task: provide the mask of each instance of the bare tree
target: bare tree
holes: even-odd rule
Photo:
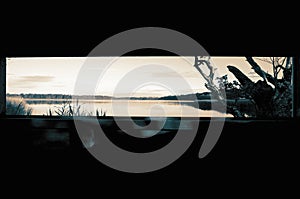
[[[195,67],[207,82],[205,85],[207,89],[211,91],[212,97],[214,99],[216,99],[221,106],[225,106],[227,110],[227,112],[231,114],[235,117],[244,117],[242,113],[238,110],[236,106],[229,106],[226,102],[226,96],[225,91],[216,85],[214,81],[215,71],[216,70],[211,63],[210,58],[211,57],[202,57],[198,58],[196,55],[195,59],[195,63],[194,65]],[[202,67],[206,67],[208,70],[209,71],[207,75],[201,67]]]
[[[255,108],[255,112],[249,110],[251,109],[242,110],[238,104],[227,103],[224,91],[220,91],[220,86],[217,86],[214,82],[215,70],[211,62],[209,57],[197,57],[196,55],[194,65],[201,75],[203,76],[207,83],[205,85],[207,89],[211,91],[213,97],[218,100],[219,103],[223,104],[227,104],[227,112],[232,114],[235,117],[254,116],[260,118],[275,118],[292,117],[292,83],[291,79],[292,69],[292,59],[288,57],[257,58],[263,61],[270,63],[273,67],[273,76],[263,70],[255,60],[251,57],[246,57],[246,60],[252,68],[256,74],[257,74],[263,79],[254,82],[249,78],[235,66],[227,66],[228,70],[238,79],[242,90],[245,94],[244,96],[249,99],[249,102],[253,102]],[[209,70],[209,74],[204,73],[204,67]],[[281,78],[278,76],[282,72]]]

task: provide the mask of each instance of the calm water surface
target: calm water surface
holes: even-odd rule
[[[182,102],[171,100],[81,100],[77,102],[72,103],[64,100],[38,99],[26,99],[29,108],[30,106],[33,110],[32,115],[48,115],[51,109],[52,115],[56,115],[55,112],[62,107],[68,108],[70,103],[71,107],[75,110],[79,107],[81,113],[85,115],[96,115],[96,109],[100,113],[105,112],[106,116],[153,116],[160,117],[158,116],[181,117],[224,117],[224,116],[228,117],[229,115],[220,113],[216,111],[208,110],[201,110],[188,105],[190,103],[192,104],[193,102],[186,101]]]

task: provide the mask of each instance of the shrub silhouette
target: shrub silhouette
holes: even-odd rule
[[[6,114],[9,115],[27,115],[27,116],[32,114],[32,108],[29,108],[26,103],[22,98],[7,98],[6,103]]]

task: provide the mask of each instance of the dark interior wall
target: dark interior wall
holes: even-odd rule
[[[138,175],[124,173],[113,170],[98,162],[83,149],[66,150],[62,148],[47,150],[34,147],[36,135],[45,131],[41,128],[34,128],[27,122],[18,119],[0,118],[1,148],[1,170],[4,174],[1,178],[4,183],[4,189],[9,186],[9,194],[26,194],[42,196],[52,194],[56,197],[65,192],[67,196],[78,196],[80,192],[85,197],[92,195],[104,197],[104,193],[112,197],[118,194],[141,197],[145,195],[156,197],[180,192],[187,196],[202,197],[204,193],[211,195],[236,195],[240,198],[246,196],[260,197],[262,192],[268,196],[283,193],[284,197],[293,192],[299,178],[298,143],[299,120],[282,121],[255,123],[227,123],[218,143],[212,152],[204,159],[198,159],[197,155],[201,143],[195,142],[187,152],[173,164],[166,168],[156,172]],[[109,18],[111,13],[99,16],[107,7],[94,7],[98,10],[87,14],[75,11],[79,15],[68,15],[62,18],[58,11],[59,5],[55,4],[48,14],[41,9],[32,8],[39,13],[24,9],[15,22],[11,15],[16,13],[11,11],[3,17],[0,42],[0,57],[53,56],[85,56],[100,42],[109,37],[122,31],[132,28],[147,26],[156,26],[174,29],[190,36],[203,45],[211,55],[219,56],[299,56],[299,36],[297,23],[289,27],[285,20],[283,27],[266,31],[266,27],[277,27],[277,23],[283,20],[281,12],[277,13],[268,13],[262,9],[262,15],[269,18],[265,21],[261,18],[256,20],[251,17],[258,14],[256,9],[246,13],[244,9],[230,11],[225,8],[222,14],[218,12],[217,21],[198,13],[205,8],[190,5],[186,10],[190,13],[195,13],[184,18],[182,12],[175,12],[171,17],[164,11],[155,22],[156,8],[149,13],[139,12],[133,12],[134,17],[123,19],[129,14],[119,15],[115,19],[103,20]],[[250,19],[241,23],[236,20],[243,16],[249,16]],[[109,7],[111,12],[115,14],[113,7]],[[70,8],[61,10],[64,14]],[[291,14],[291,19],[299,19]],[[154,55],[154,50],[146,53]],[[149,20],[144,20],[144,16],[148,16]],[[45,18],[39,15],[50,15]],[[63,133],[69,131],[64,128]],[[17,191],[22,187],[24,191]]]

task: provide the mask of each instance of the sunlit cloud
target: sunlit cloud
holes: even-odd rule
[[[16,76],[14,77],[10,77],[8,80],[8,85],[9,87],[20,88],[26,89],[31,88],[39,87],[43,86],[40,84],[43,84],[51,82],[55,77],[51,76]],[[45,84],[44,86],[46,86]]]
[[[41,76],[35,75],[37,76],[22,76],[18,77],[19,80],[17,81],[21,81],[26,83],[27,82],[40,83],[45,82],[49,82],[51,81],[56,77],[52,76],[43,76],[39,75]]]

